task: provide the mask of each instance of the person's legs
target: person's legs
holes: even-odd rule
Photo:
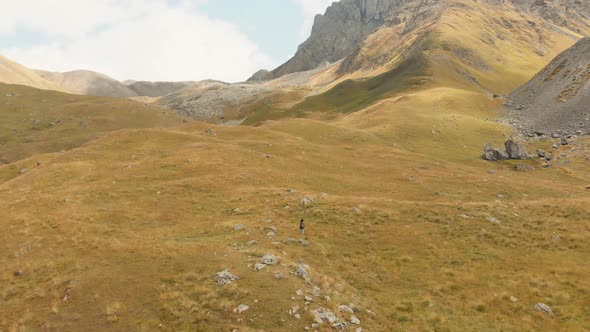
[[[300,229],[300,232],[303,237],[305,230],[304,229]]]

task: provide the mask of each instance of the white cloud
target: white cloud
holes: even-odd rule
[[[0,15],[0,36],[13,34],[18,28],[47,35],[48,42],[24,48],[13,48],[0,50],[6,56],[29,67],[58,71],[65,71],[77,69],[90,69],[112,76],[117,79],[156,80],[194,80],[213,78],[228,81],[242,81],[258,69],[275,65],[254,43],[233,24],[210,18],[199,10],[198,6],[207,0],[181,0],[174,4],[166,0],[0,0],[0,5],[3,9]]]
[[[302,27],[300,31],[300,37],[301,41],[302,41],[309,37],[313,24],[316,14],[324,14],[326,10],[333,2],[338,2],[335,0],[292,0],[297,4],[301,6],[304,14],[304,21]]]

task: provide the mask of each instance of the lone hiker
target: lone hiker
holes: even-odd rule
[[[300,230],[301,235],[304,236],[305,230],[305,228],[304,219],[301,219],[299,228]]]

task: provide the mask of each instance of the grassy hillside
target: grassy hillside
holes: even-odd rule
[[[24,86],[0,84],[0,163],[9,163],[38,154],[56,152],[76,148],[107,133],[125,128],[140,128],[163,127],[175,125],[182,123],[181,117],[169,111],[164,111],[158,107],[121,99],[97,97],[87,97],[65,94],[60,92],[41,90]]]
[[[263,127],[214,128],[197,124],[171,129],[119,131],[76,150],[53,156],[41,166],[0,185],[0,208],[5,211],[0,226],[12,235],[0,243],[0,263],[5,267],[0,275],[0,297],[4,303],[0,323],[3,330],[209,330],[213,331],[300,330],[314,322],[309,310],[326,307],[345,319],[350,317],[337,311],[338,305],[352,303],[365,331],[479,330],[576,330],[587,328],[588,264],[590,230],[587,224],[590,195],[577,176],[570,175],[560,168],[523,173],[513,172],[511,163],[490,165],[471,154],[471,163],[456,163],[406,151],[373,134],[310,120],[272,122]],[[215,286],[214,274],[227,268],[241,279],[226,287]],[[255,272],[253,266],[267,252],[280,256],[280,264]],[[300,217],[306,216],[308,245],[285,240],[298,237],[297,226]],[[310,266],[311,283],[291,274],[301,261]],[[543,315],[532,308],[539,301],[551,306],[556,315]],[[313,196],[315,202],[304,213],[298,201],[305,195]],[[295,292],[300,289],[307,295],[318,292],[309,305]],[[232,311],[240,304],[248,304],[251,309],[241,315]],[[300,306],[300,320],[287,313],[294,306]],[[246,230],[234,231],[235,224],[243,224]],[[283,273],[285,280],[275,279],[275,273]],[[271,238],[267,235],[273,228],[276,236]]]
[[[64,91],[65,90],[50,81],[45,79],[34,71],[12,61],[4,56],[0,55],[0,83],[11,84],[17,84],[29,86],[41,89],[60,91]]]

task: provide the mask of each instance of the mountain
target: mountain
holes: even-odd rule
[[[322,116],[331,117],[363,110],[373,104],[416,90],[439,88],[450,88],[482,94],[482,96],[505,95],[526,82],[556,56],[590,32],[590,4],[574,0],[528,1],[520,0],[505,1],[491,0],[473,1],[457,0],[357,1],[346,0],[332,4],[323,15],[317,16],[310,38],[302,44],[293,58],[272,72],[259,71],[255,76],[264,81],[252,81],[239,87],[225,86],[224,91],[234,90],[242,96],[244,90],[252,90],[246,99],[238,98],[240,106],[233,106],[225,100],[236,100],[231,92],[217,97],[218,104],[229,104],[211,117],[199,110],[210,110],[209,101],[185,94],[184,103],[182,96],[174,94],[168,97],[176,102],[162,104],[200,119],[223,117],[240,117],[250,124],[282,117]],[[299,77],[294,84],[290,82],[292,77]]]
[[[64,91],[63,89],[52,82],[43,78],[33,71],[0,55],[0,82],[8,84],[17,84],[29,86],[41,89],[49,90]]]
[[[424,26],[423,22],[440,15],[451,7],[456,6],[457,2],[450,0],[344,0],[334,3],[327,9],[325,14],[316,16],[311,35],[298,49],[295,55],[289,61],[270,72],[260,71],[249,80],[264,80],[276,78],[293,72],[310,70],[325,61],[334,62],[346,57],[360,48],[367,38],[376,31],[385,26],[399,26],[398,35],[405,35]],[[587,32],[590,27],[589,3],[585,1],[573,0],[481,0],[463,4],[467,6],[472,5],[476,6],[490,4],[509,11],[537,17],[548,23],[557,27],[580,33]],[[531,24],[537,23],[531,20]],[[510,24],[508,20],[504,23]]]
[[[558,56],[546,67],[532,79],[509,95],[507,104],[509,112],[522,131],[527,132],[542,132],[548,134],[561,132],[573,134],[579,132],[590,134],[590,38],[584,38]]]
[[[120,97],[123,98],[138,96],[135,92],[127,86],[110,77],[96,72],[85,70],[79,70],[61,73],[38,70],[37,73],[46,79],[53,82],[57,85],[73,93],[83,95]]]
[[[193,85],[195,82],[157,82],[139,81],[135,81],[130,84],[126,85],[138,96],[159,97],[165,96]]]

